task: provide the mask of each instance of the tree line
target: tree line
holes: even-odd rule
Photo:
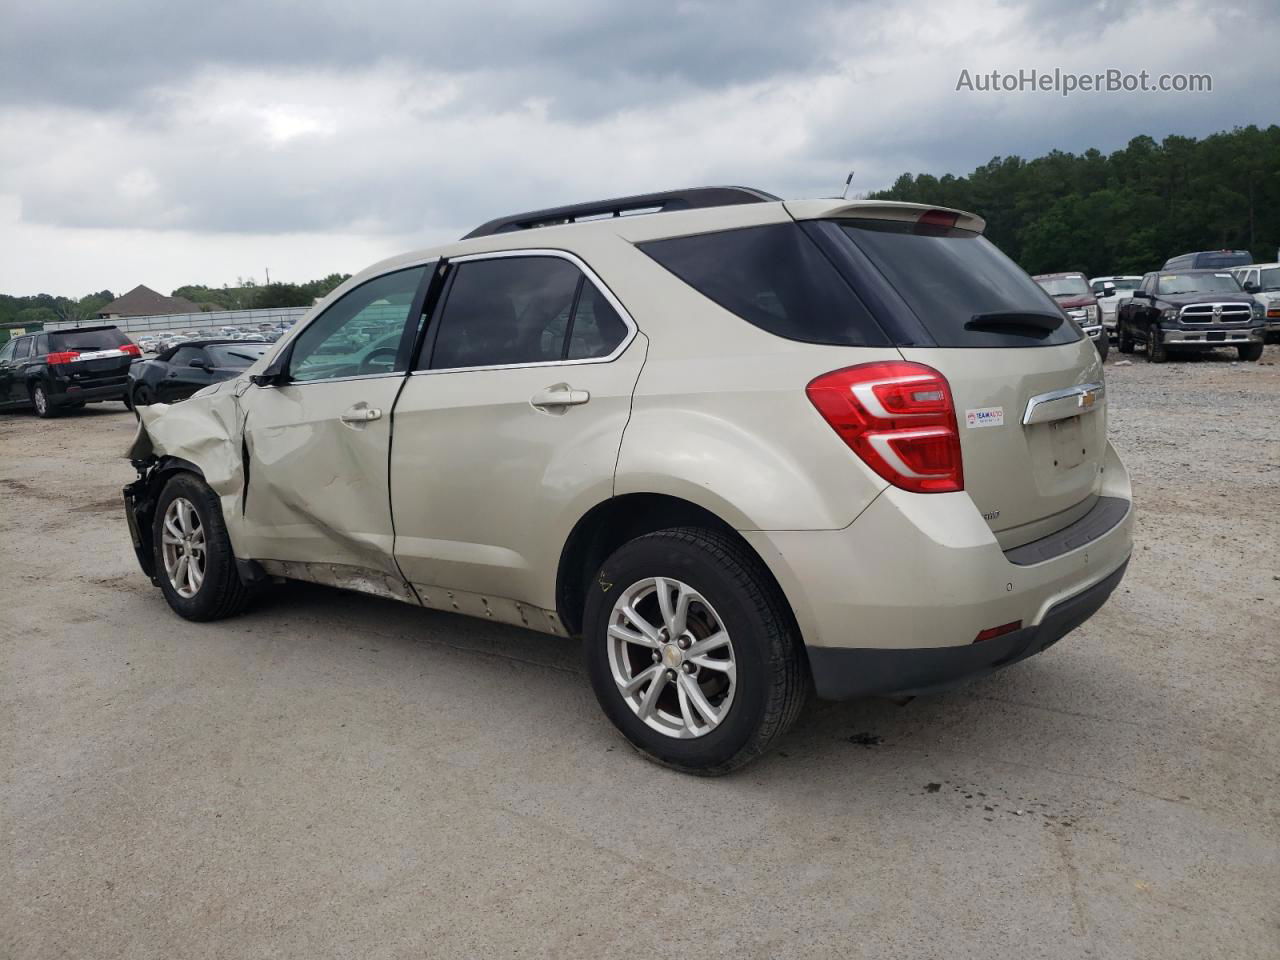
[[[351,275],[334,273],[323,278],[300,284],[278,282],[259,285],[251,278],[238,280],[236,286],[211,287],[198,284],[182,286],[172,291],[169,296],[182,297],[195,303],[204,311],[310,306],[315,299],[325,296]],[[102,307],[116,299],[117,295],[108,289],[77,298],[42,293],[30,296],[0,295],[0,325],[15,324],[28,328],[36,328],[46,323],[58,321],[84,322],[92,319]]]
[[[1248,249],[1256,262],[1275,262],[1280,241],[1280,125],[1250,126],[1201,138],[1170,136],[1160,141],[1141,135],[1109,155],[1092,148],[1081,154],[1057,151],[1029,160],[1017,156],[997,157],[965,176],[903,173],[890,189],[870,194],[868,198],[907,201],[966,209],[987,219],[986,235],[1030,273],[1078,270],[1088,275],[1139,274],[1158,268],[1172,255],[1207,249]]]

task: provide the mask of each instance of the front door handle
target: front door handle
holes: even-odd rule
[[[560,411],[569,406],[585,404],[590,400],[589,391],[572,389],[566,382],[553,385],[535,393],[530,399],[531,405],[539,409]]]
[[[377,408],[372,408],[362,403],[354,405],[341,415],[341,421],[350,424],[362,424],[381,419],[382,411]]]

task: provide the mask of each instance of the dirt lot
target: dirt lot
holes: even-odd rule
[[[119,456],[134,420],[115,404],[51,422],[0,413],[0,957],[628,957],[1280,957],[1280,348],[1270,347],[1264,364],[1232,364],[1228,355],[1161,366],[1107,364],[1113,435],[1133,474],[1139,508],[1136,553],[1126,581],[1098,616],[1047,654],[966,688],[899,706],[879,701],[812,705],[780,750],[732,778],[704,782],[651,767],[628,750],[598,712],[569,642],[315,587],[291,585],[237,620],[198,626],[176,619],[134,565],[117,493],[132,471]]]

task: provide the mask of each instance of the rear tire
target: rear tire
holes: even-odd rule
[[[232,616],[241,611],[250,597],[250,590],[240,578],[217,496],[200,478],[190,473],[177,473],[167,481],[158,499],[153,522],[152,539],[156,575],[166,599],[173,610],[186,619],[194,621],[212,621]]]
[[[708,776],[726,774],[760,755],[789,729],[807,699],[811,682],[800,639],[784,598],[759,561],[744,545],[717,531],[685,527],[658,531],[627,542],[605,561],[587,590],[584,629],[587,668],[595,694],[606,715],[637,750],[650,759],[683,772]],[[678,613],[682,596],[687,604],[685,618]],[[659,597],[664,589],[669,604],[665,609]]]
[[[59,411],[52,401],[48,392],[43,383],[37,381],[30,387],[31,400],[37,416],[44,419],[50,419],[58,416]]]
[[[1263,355],[1264,345],[1260,343],[1242,345],[1238,347],[1238,353],[1240,361],[1259,361]]]
[[[1157,364],[1167,362],[1167,349],[1165,345],[1159,327],[1152,326],[1149,330],[1146,342],[1146,355],[1148,362]]]

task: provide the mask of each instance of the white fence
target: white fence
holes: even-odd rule
[[[79,323],[58,321],[45,324],[44,330],[72,329],[76,327],[112,324],[135,338],[148,333],[214,331],[222,327],[241,327],[268,324],[275,326],[289,326],[306,314],[310,307],[293,307],[228,311],[219,311],[139,317],[125,317],[86,321]]]

